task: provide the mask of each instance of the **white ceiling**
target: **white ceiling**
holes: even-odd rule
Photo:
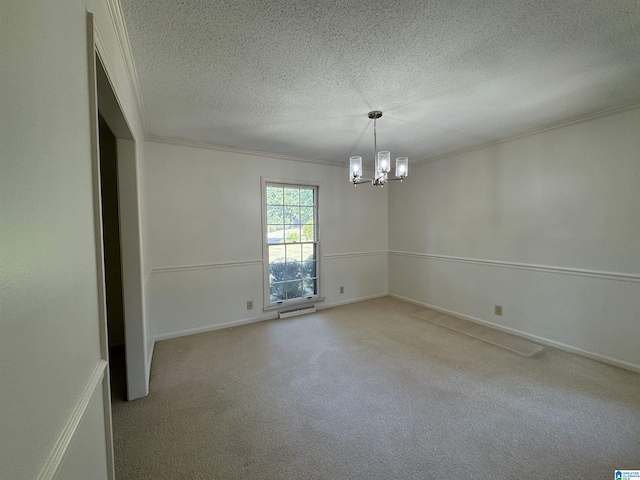
[[[378,147],[417,161],[487,143],[607,109],[640,101],[640,2],[636,0],[465,0],[121,0],[150,135],[275,154],[348,163],[349,155],[373,156],[373,125],[366,115],[373,108],[385,112],[378,122]]]

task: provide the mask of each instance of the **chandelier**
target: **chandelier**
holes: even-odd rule
[[[391,155],[389,151],[377,151],[377,138],[376,125],[377,119],[382,118],[382,111],[372,111],[368,113],[369,119],[374,119],[374,146],[375,160],[374,179],[363,178],[362,156],[354,156],[350,157],[349,181],[355,185],[363,183],[369,183],[375,186],[383,187],[387,181],[398,180],[402,181],[408,174],[408,157],[397,157],[396,162],[395,177],[391,179],[388,175],[391,169]]]

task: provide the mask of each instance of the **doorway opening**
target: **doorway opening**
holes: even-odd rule
[[[104,268],[109,359],[109,366],[111,385],[111,394],[112,400],[126,400],[127,396],[126,385],[126,365],[124,319],[120,234],[120,220],[118,200],[118,177],[117,139],[102,114],[99,103],[99,138],[102,223],[102,235],[104,258]]]
[[[104,317],[102,347],[104,357],[109,359],[113,395],[110,400],[124,401],[143,397],[148,394],[147,353],[143,300],[139,200],[136,143],[97,49],[95,54],[95,74],[97,118],[96,133],[97,146],[96,182],[100,192],[98,196],[100,223],[98,230],[101,243],[101,282],[104,287]]]

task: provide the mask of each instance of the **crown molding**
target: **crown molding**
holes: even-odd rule
[[[120,0],[106,0],[108,8],[115,31],[117,40],[125,65],[126,73],[133,93],[134,99],[140,118],[142,125],[143,134],[147,137],[148,128],[148,124],[141,93],[139,82],[132,55],[131,47],[121,6]]]
[[[345,168],[349,166],[346,163],[338,161],[324,160],[300,157],[281,155],[270,153],[241,149],[237,148],[205,143],[152,135],[147,135],[147,141],[172,145],[197,148],[248,155],[260,156],[270,158],[308,163],[312,163]]]
[[[634,102],[588,114],[582,115],[569,120],[564,121],[512,136],[502,139],[489,142],[484,144],[455,151],[409,163],[412,165],[418,165],[474,151],[508,142],[514,140],[561,128],[608,116],[625,112],[640,107],[640,101],[634,101]]]
[[[442,159],[474,151],[545,132],[624,112],[640,107],[640,101],[635,101],[630,103],[593,113],[580,116],[570,120],[560,122],[537,129],[480,145],[412,162],[409,164],[415,166]],[[271,158],[342,167],[348,167],[346,163],[338,161],[324,160],[290,156],[280,155],[264,152],[247,150],[231,147],[160,136],[149,135],[145,137],[149,141],[179,146],[183,146],[250,155],[256,155]]]

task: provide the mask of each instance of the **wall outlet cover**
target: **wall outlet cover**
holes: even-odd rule
[[[503,307],[499,305],[495,305],[495,307],[494,311],[495,315],[502,316],[502,309]]]

